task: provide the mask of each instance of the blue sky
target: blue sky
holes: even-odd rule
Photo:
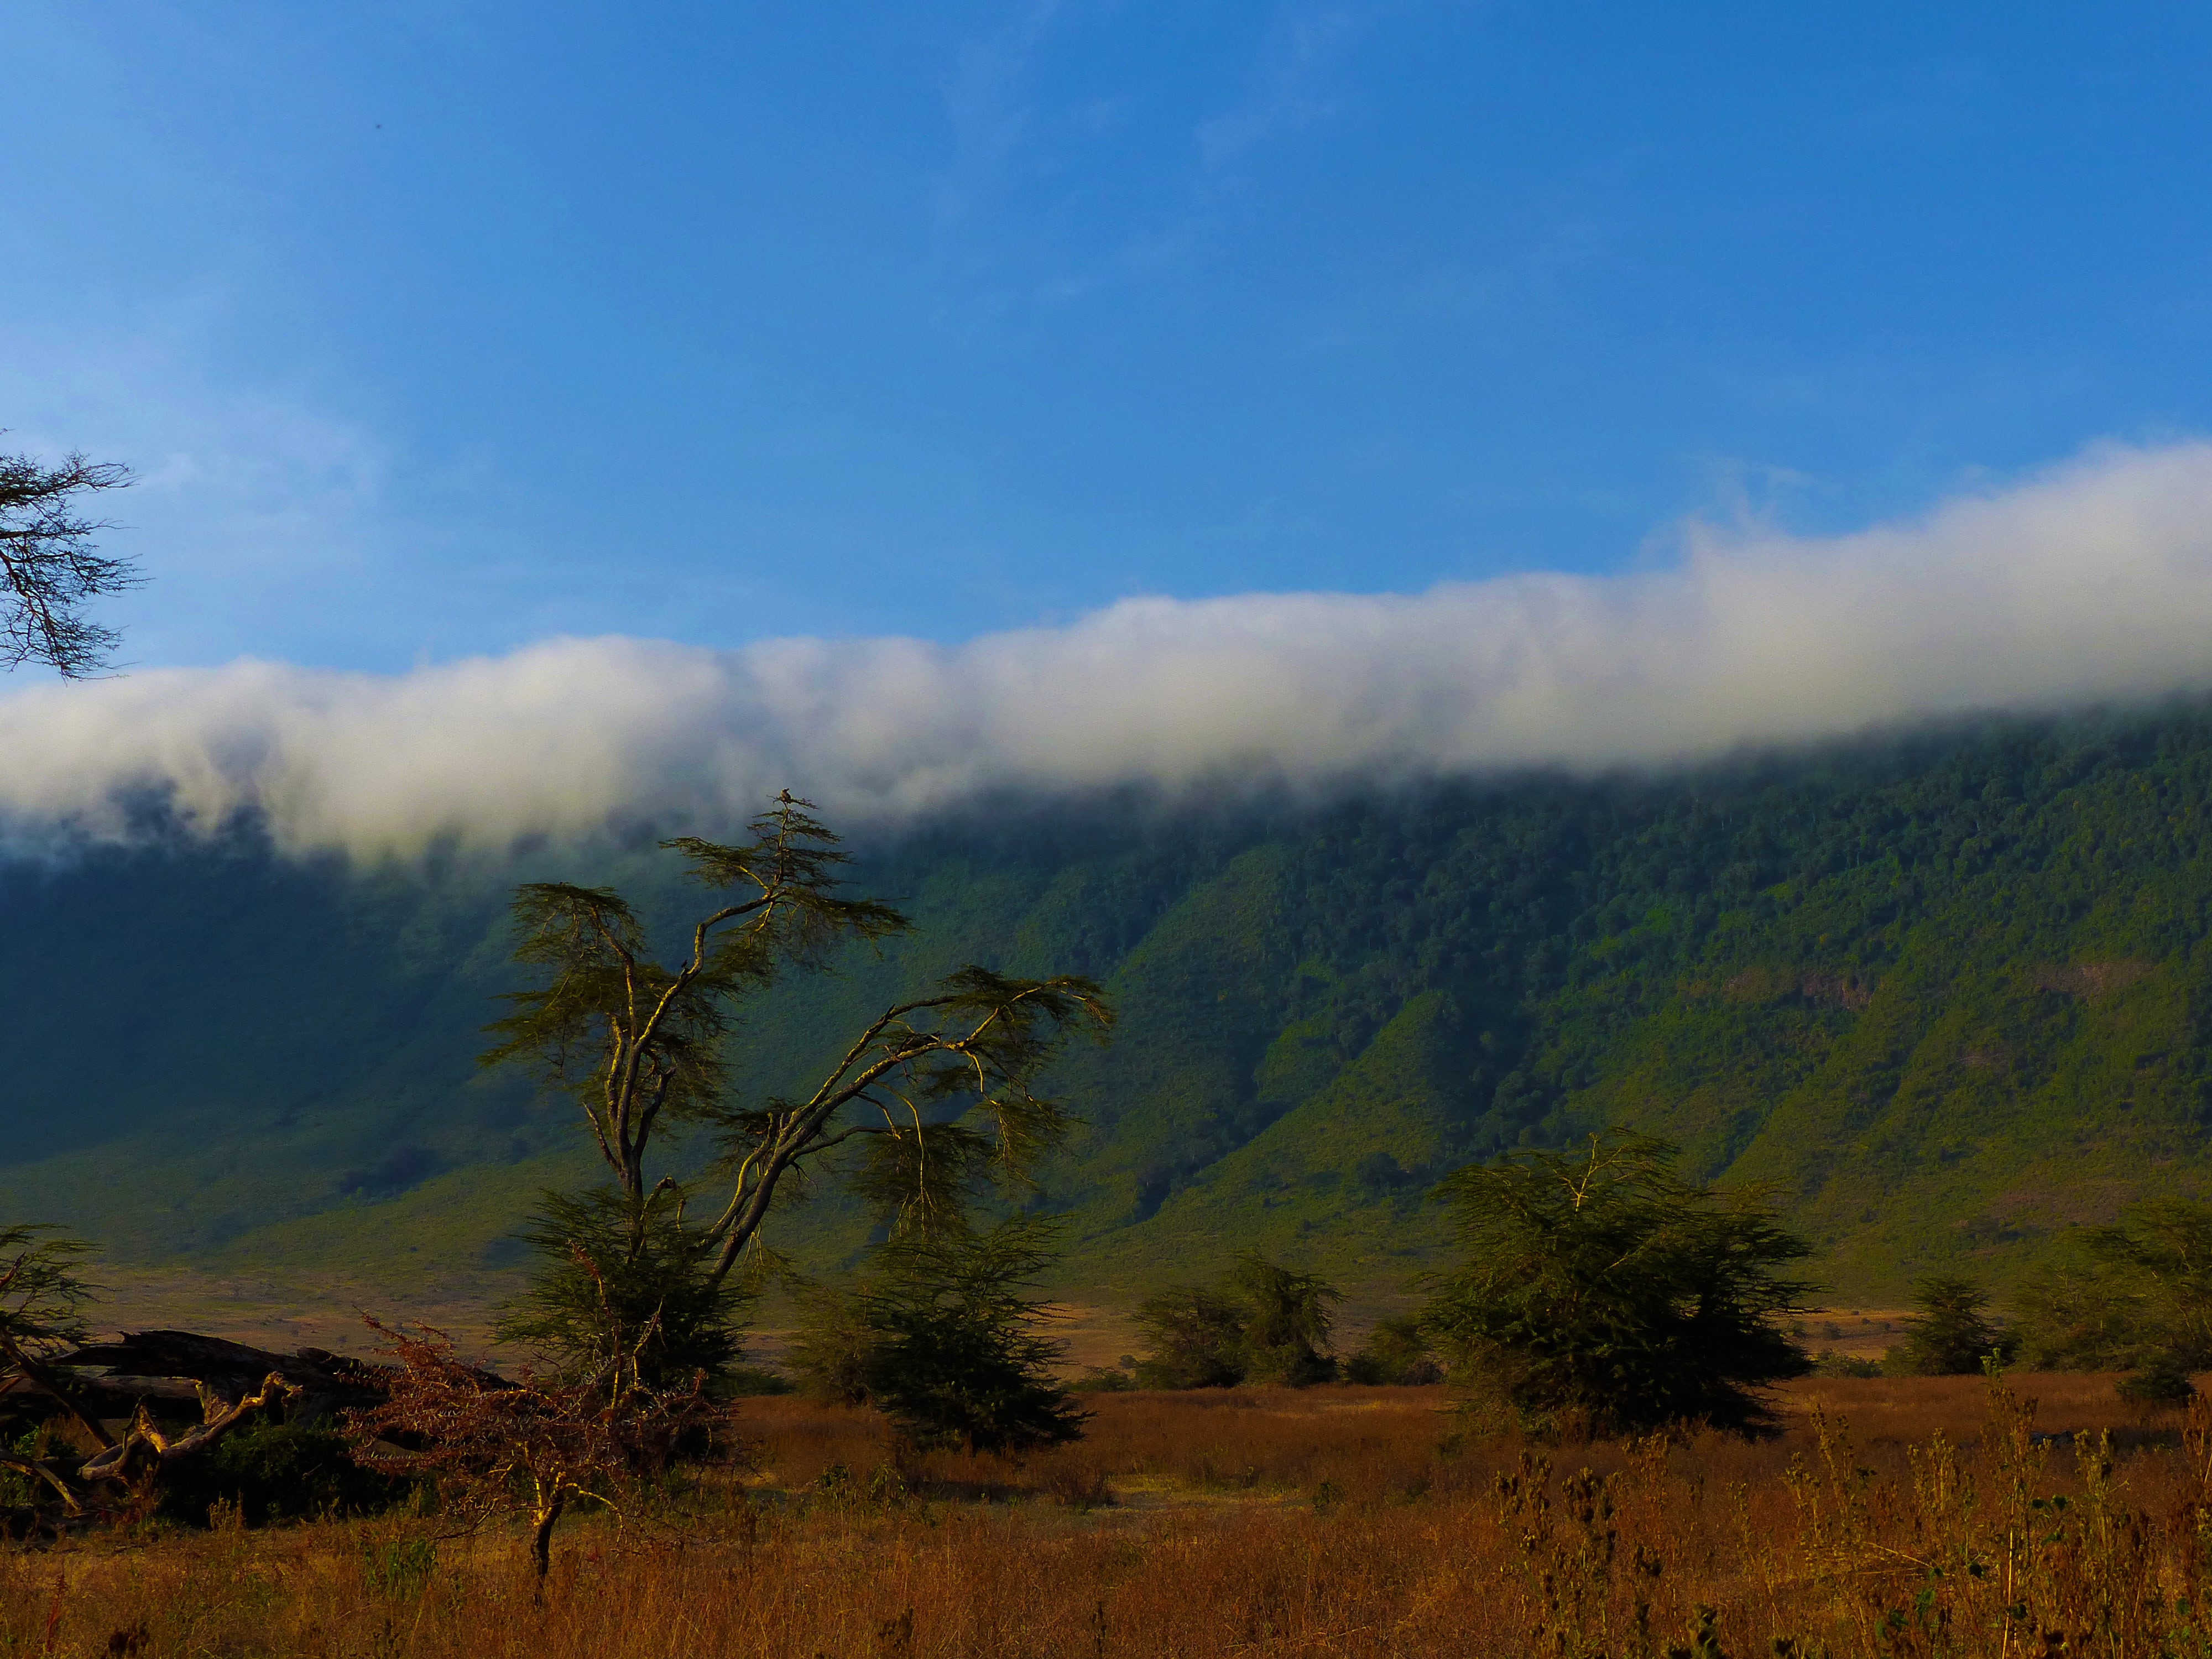
[[[0,15],[6,179],[0,218],[0,441],[129,459],[143,476],[108,544],[141,558],[153,583],[112,610],[142,666],[267,656],[313,665],[393,671],[563,634],[619,632],[718,647],[789,635],[916,635],[938,642],[1075,618],[1124,598],[1315,589],[1401,592],[1524,569],[1603,574],[1663,562],[1684,516],[1748,514],[1811,534],[1861,526],[2061,459],[2103,438],[2154,444],[2212,428],[2212,13],[2169,7],[1071,3],[1054,5],[152,4],[15,0]]]

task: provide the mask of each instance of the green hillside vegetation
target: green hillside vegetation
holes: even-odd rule
[[[1006,802],[856,848],[855,890],[902,903],[914,937],[776,988],[738,1031],[732,1061],[747,1088],[787,1087],[881,1003],[972,959],[1012,974],[1085,973],[1107,983],[1121,1016],[1111,1048],[1072,1049],[1055,1081],[1088,1122],[1043,1175],[1034,1207],[1065,1215],[1066,1287],[1123,1304],[1255,1249],[1364,1292],[1401,1286],[1444,1243],[1430,1188],[1465,1162],[1620,1122],[1681,1143],[1691,1178],[1770,1182],[1839,1295],[1892,1299],[1934,1271],[2009,1284],[2074,1224],[2108,1221],[2135,1196],[2211,1191],[2212,709],[2193,702],[2148,712],[1984,724],[1640,779],[1540,776],[1374,792],[1332,803]],[[503,907],[514,881],[550,877],[617,886],[667,922],[684,896],[653,840],[371,870],[270,857],[245,829],[219,847],[154,844],[12,866],[1,878],[0,1000],[12,1028],[0,1197],[6,1216],[74,1224],[120,1262],[272,1263],[405,1282],[511,1267],[514,1229],[538,1186],[588,1178],[579,1129],[516,1079],[473,1069],[495,994],[516,985]],[[820,1267],[850,1260],[867,1240],[859,1212],[830,1202],[794,1212],[777,1242]]]

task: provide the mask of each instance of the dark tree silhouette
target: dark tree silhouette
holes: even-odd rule
[[[1334,1378],[1339,1367],[1331,1350],[1334,1304],[1342,1301],[1341,1293],[1317,1275],[1297,1273],[1248,1250],[1212,1287],[1181,1285],[1156,1294],[1139,1305],[1139,1322],[1152,1350],[1138,1367],[1138,1379],[1145,1387],[1165,1389],[1230,1387],[1248,1382],[1304,1386]]]
[[[1054,1255],[1055,1229],[1048,1221],[1017,1216],[981,1232],[947,1230],[890,1242],[868,1274],[847,1294],[820,1298],[809,1322],[799,1361],[817,1395],[878,1406],[917,1447],[957,1447],[973,1451],[1019,1451],[1079,1438],[1086,1416],[1052,1374],[1064,1346],[1042,1333],[1047,1309],[1030,1283]]]
[[[1811,1362],[1784,1328],[1810,1287],[1782,1270],[1811,1253],[1756,1194],[1720,1194],[1674,1172],[1675,1148],[1662,1141],[1620,1130],[1591,1138],[1585,1152],[1528,1151],[1455,1172],[1438,1189],[1457,1221],[1464,1262],[1443,1279],[1421,1323],[1460,1375],[1529,1417],[1596,1431],[1652,1429],[1688,1420],[1753,1433],[1771,1425],[1759,1389],[1808,1371]]]
[[[0,669],[39,662],[70,678],[93,674],[107,665],[121,638],[115,630],[92,621],[82,610],[89,600],[135,586],[140,579],[132,562],[100,553],[92,538],[109,525],[81,515],[82,499],[129,484],[132,475],[121,464],[93,462],[73,453],[55,467],[44,467],[30,457],[0,455]]]
[[[1981,1370],[1989,1355],[2008,1358],[2013,1341],[2001,1323],[1989,1315],[1990,1294],[1966,1279],[1936,1274],[1919,1280],[1914,1287],[1915,1317],[1909,1322],[1905,1340],[1883,1358],[1883,1370],[1895,1375],[1971,1375]]]

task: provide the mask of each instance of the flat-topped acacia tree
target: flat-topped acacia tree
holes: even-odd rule
[[[1079,976],[1018,979],[965,966],[925,994],[890,1005],[858,1032],[804,1097],[734,1100],[725,1050],[736,1010],[790,969],[822,967],[839,948],[906,933],[909,921],[891,906],[838,892],[846,855],[809,802],[784,792],[738,846],[684,836],[660,843],[689,860],[692,878],[719,896],[690,927],[688,951],[672,962],[655,958],[636,912],[615,891],[556,883],[526,884],[514,898],[518,959],[543,971],[539,986],[514,994],[483,1063],[524,1062],[577,1100],[616,1187],[633,1260],[653,1259],[713,1293],[724,1285],[792,1176],[842,1147],[842,1175],[903,1233],[957,1224],[968,1198],[991,1176],[1018,1179],[1073,1121],[1064,1106],[1038,1091],[1039,1075],[1072,1030],[1105,1036],[1112,1016],[1097,985]],[[651,1178],[647,1160],[661,1129],[678,1123],[706,1126],[721,1145],[711,1219],[684,1223],[659,1201],[676,1183]]]

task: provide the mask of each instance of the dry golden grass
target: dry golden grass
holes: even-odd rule
[[[1018,1461],[986,1455],[900,1457],[884,1419],[868,1411],[827,1409],[791,1398],[746,1401],[740,1430],[761,1443],[765,1483],[791,1492],[816,1484],[832,1466],[859,1475],[889,1466],[911,1491],[954,1497],[1097,1492],[1103,1483],[1125,1498],[1133,1491],[1172,1493],[1189,1501],[1231,1492],[1255,1494],[1310,1493],[1325,1481],[1346,1496],[1377,1497],[1434,1478],[1439,1443],[1453,1429],[1453,1402],[1439,1389],[1334,1388],[1305,1391],[1271,1389],[1106,1395],[1088,1398],[1094,1417],[1082,1442]]]
[[[1988,1387],[1979,1376],[1927,1378],[1809,1378],[1784,1386],[1778,1394],[1791,1418],[1802,1419],[1816,1404],[1830,1416],[1846,1419],[1861,1443],[1923,1442],[1940,1429],[1955,1441],[1978,1432],[1985,1415]],[[2013,1378],[2013,1387],[2037,1401],[2036,1428],[2039,1432],[2070,1436],[2079,1431],[2110,1430],[2124,1443],[2154,1433],[2170,1436],[2179,1431],[2184,1414],[2172,1409],[2145,1411],[2122,1402],[2114,1393],[2115,1375],[2097,1373],[2043,1373]]]
[[[1897,1344],[1915,1316],[1912,1310],[1826,1307],[1808,1309],[1797,1327],[1797,1334],[1808,1349],[1878,1361],[1887,1349]]]
[[[1815,1655],[2203,1654],[2212,1415],[2139,1418],[2119,1407],[2106,1379],[2033,1376],[2014,1385],[2045,1400],[2039,1419],[1975,1380],[1820,1382],[1794,1389],[1792,1428],[1774,1442],[1546,1447],[1460,1436],[1438,1390],[1344,1389],[1101,1397],[1087,1441],[1036,1459],[901,1458],[874,1418],[777,1399],[746,1406],[763,1455],[751,1474],[703,1476],[625,1528],[586,1524],[562,1534],[544,1598],[537,1601],[518,1539],[489,1534],[422,1547],[435,1522],[390,1520],[92,1540],[9,1554],[0,1567],[0,1651],[61,1655],[669,1656],[846,1656],[1344,1655]],[[2050,1439],[2038,1426],[2101,1430],[2106,1440]]]

